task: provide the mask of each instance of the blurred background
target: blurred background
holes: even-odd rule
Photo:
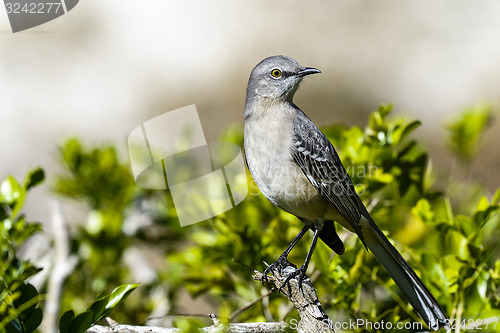
[[[192,104],[196,105],[207,141],[215,141],[232,125],[242,128],[246,85],[250,71],[264,57],[279,54],[289,55],[303,65],[321,69],[323,74],[305,79],[294,101],[320,126],[339,124],[366,126],[370,112],[382,104],[395,103],[393,115],[420,120],[422,125],[414,134],[428,150],[434,169],[451,170],[453,162],[445,152],[445,125],[465,108],[482,103],[490,104],[496,111],[500,103],[500,3],[492,0],[479,3],[468,0],[440,1],[360,1],[356,0],[303,2],[290,0],[241,2],[227,1],[154,1],[82,0],[71,12],[49,23],[15,34],[11,32],[6,12],[0,9],[0,179],[10,174],[21,180],[29,168],[43,166],[48,181],[30,193],[24,210],[31,220],[44,222],[51,220],[51,184],[56,173],[62,172],[58,157],[58,146],[74,135],[87,145],[113,144],[122,160],[127,160],[127,136],[133,129],[147,120],[168,111]],[[467,172],[469,177],[483,184],[491,194],[500,184],[499,163],[500,122],[496,121],[486,132],[480,151]],[[50,243],[51,225],[46,225],[46,232],[38,241]],[[64,211],[67,216],[81,216],[78,206]],[[25,248],[25,256],[36,259],[36,253]]]
[[[147,1],[137,2],[83,0],[68,14],[41,26],[16,34],[11,33],[6,11],[0,10],[0,86],[2,105],[0,109],[0,175],[12,174],[21,177],[29,166],[42,165],[50,176],[56,165],[54,160],[55,146],[72,134],[92,143],[111,141],[125,154],[127,136],[132,129],[154,116],[187,105],[196,104],[208,141],[216,139],[227,126],[235,123],[241,126],[247,80],[252,67],[268,55],[283,54],[293,57],[303,65],[320,68],[324,74],[305,80],[295,102],[319,125],[338,123],[363,126],[367,121],[367,114],[381,103],[394,103],[397,112],[422,121],[423,125],[416,134],[428,144],[434,163],[447,163],[440,144],[444,124],[449,117],[467,107],[483,100],[497,105],[500,98],[500,4],[495,1],[484,1],[479,5],[471,1],[423,1],[418,3],[385,1],[374,3],[364,1],[310,2],[289,1],[238,3],[227,1]],[[47,200],[44,187],[31,195],[27,209],[34,218],[44,221],[48,216]],[[489,132],[489,152],[482,155],[478,164],[495,167],[500,161],[495,135],[500,127]],[[498,183],[498,174],[481,169],[477,177],[491,180],[493,189]]]

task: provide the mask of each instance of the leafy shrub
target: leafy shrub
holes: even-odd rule
[[[66,282],[63,295],[64,327],[73,319],[71,308],[83,314],[88,312],[87,304],[104,304],[100,290],[132,281],[145,262],[153,274],[142,285],[114,315],[116,320],[139,324],[153,315],[186,312],[182,305],[186,290],[193,298],[202,297],[211,303],[221,321],[263,321],[296,319],[297,315],[276,292],[267,297],[268,289],[252,279],[253,269],[264,270],[263,260],[270,263],[277,259],[302,226],[296,218],[276,208],[265,199],[251,180],[247,199],[232,210],[204,222],[181,228],[177,220],[174,206],[168,192],[144,190],[135,185],[126,160],[121,160],[113,145],[85,146],[77,139],[69,139],[60,149],[61,163],[65,169],[52,186],[58,197],[71,200],[86,213],[72,222],[71,251],[80,258],[76,269]],[[322,129],[335,146],[360,195],[377,223],[413,267],[456,325],[481,325],[485,332],[500,332],[500,325],[495,326],[500,308],[499,191],[490,196],[482,185],[469,180],[460,172],[446,171],[446,177],[432,169],[426,148],[411,136],[421,123],[390,116],[392,105],[380,107],[372,113],[365,128],[336,125]],[[340,235],[346,244],[345,255],[338,256],[320,242],[315,251],[308,275],[316,277],[314,283],[325,310],[334,321],[358,320],[396,322],[413,322],[420,321],[391,278],[353,234],[339,228]],[[37,298],[17,290],[24,288],[26,279],[37,272],[36,267],[15,257],[17,247],[40,228],[35,224],[27,224],[19,213],[26,191],[44,178],[39,171],[32,171],[22,186],[10,178],[1,186],[2,254],[2,284],[0,314],[5,318],[0,325],[21,325],[35,328],[37,323],[26,325],[31,312],[40,310]],[[466,110],[448,125],[447,145],[457,168],[468,168],[479,150],[482,134],[492,121],[491,107],[480,105]],[[164,325],[174,324],[188,330],[204,325],[203,321],[174,316],[165,318]],[[291,253],[289,260],[297,264],[303,263],[309,244],[306,236]],[[242,145],[243,137],[241,126],[229,128],[221,140]],[[142,253],[141,262],[126,263],[131,250]],[[236,311],[259,298],[259,302],[242,312]],[[15,300],[29,305],[22,307]]]
[[[411,133],[419,126],[419,122],[388,118],[392,105],[381,107],[371,115],[366,128],[335,126],[323,129],[336,147],[364,202],[371,210],[373,217],[417,272],[450,317],[452,324],[473,327],[490,320],[489,331],[498,320],[500,292],[499,286],[500,248],[496,245],[500,235],[498,217],[500,190],[490,200],[485,196],[469,196],[468,200],[476,203],[473,207],[465,206],[457,211],[452,209],[453,196],[436,190],[432,181],[435,175],[430,168],[426,150],[411,137]],[[235,318],[230,313],[267,293],[260,284],[250,280],[251,270],[247,267],[264,270],[263,260],[270,262],[275,260],[301,228],[301,223],[293,217],[275,208],[261,195],[254,191],[244,203],[232,210],[209,221],[191,227],[188,237],[190,246],[181,251],[167,254],[169,261],[180,266],[182,284],[194,295],[209,294],[221,304],[220,315],[240,321],[291,320],[295,316],[276,293]],[[347,244],[344,256],[332,255],[331,250],[322,243],[317,246],[309,276],[319,274],[315,287],[326,310],[334,321],[356,320],[360,318],[372,322],[420,321],[393,281],[356,237],[345,231],[340,233]],[[469,144],[467,149],[450,149],[455,157],[463,163],[473,157],[478,148],[479,139],[491,118],[491,112],[482,107],[468,109],[450,128],[450,141],[458,145],[463,141]],[[310,243],[303,239],[291,253],[290,261],[301,264]],[[231,131],[221,140],[242,143],[241,131]],[[467,184],[472,188],[478,184]]]
[[[26,221],[26,217],[21,212],[29,190],[44,181],[44,173],[42,169],[34,169],[29,172],[21,185],[13,176],[6,177],[0,184],[0,316],[0,332],[33,332],[40,324],[43,316],[39,303],[39,296],[36,289],[25,281],[41,270],[28,261],[17,258],[17,252],[20,246],[28,239],[41,230],[40,224]]]

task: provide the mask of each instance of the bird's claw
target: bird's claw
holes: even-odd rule
[[[290,293],[291,288],[289,284],[290,280],[296,278],[298,283],[299,288],[302,292],[302,285],[304,280],[306,280],[306,271],[307,267],[303,265],[299,268],[298,268],[293,264],[289,262],[285,256],[280,256],[277,261],[268,266],[264,271],[262,276],[261,281],[264,285],[264,281],[269,282],[268,273],[272,273],[273,270],[276,270],[282,274],[286,274],[286,278],[279,288],[277,292],[281,292],[284,286],[288,285]],[[293,269],[293,271],[289,270]]]
[[[288,285],[289,289],[289,293],[291,288],[289,284],[289,283],[291,279],[296,278],[298,283],[299,290],[303,291],[302,286],[303,282],[306,278],[306,268],[304,265],[299,268],[288,274],[285,280],[277,292],[281,292],[282,288],[286,285]]]
[[[277,261],[269,265],[263,272],[261,280],[262,284],[264,284],[264,281],[269,282],[268,275],[270,272],[271,274],[273,270],[278,270],[279,272],[283,271],[286,267],[291,266],[295,268],[297,267],[288,261],[286,256],[280,256]]]

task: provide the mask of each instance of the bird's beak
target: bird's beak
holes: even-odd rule
[[[323,73],[318,69],[310,67],[303,67],[298,73],[297,71],[297,75],[301,77],[312,74]]]

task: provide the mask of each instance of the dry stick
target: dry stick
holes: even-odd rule
[[[284,333],[287,328],[286,323],[233,323],[226,326],[221,324],[213,314],[207,315],[212,319],[214,324],[211,326],[202,328],[198,331],[205,333],[219,333],[221,332],[230,333]],[[166,328],[150,326],[142,326],[122,325],[109,318],[106,318],[109,326],[104,326],[96,325],[87,330],[86,333],[181,333],[183,330],[176,328]]]
[[[272,319],[272,315],[270,312],[268,308],[269,304],[268,300],[268,296],[272,294],[274,292],[274,288],[269,291],[253,301],[247,304],[241,308],[233,312],[230,316],[229,320],[232,322],[239,314],[248,309],[262,300],[264,308],[265,316],[268,321],[275,321]],[[238,260],[233,258],[232,261],[244,267],[248,268],[254,272],[256,271],[256,269]]]
[[[269,301],[268,296],[272,294],[275,290],[274,288],[268,292],[264,293],[266,289],[263,289],[263,295],[239,309],[233,312],[230,317],[231,322],[242,312],[248,309],[252,306],[256,304],[261,300],[263,305],[263,309],[266,319],[270,322],[274,322],[273,316],[269,310]],[[244,267],[248,268],[254,272],[258,270],[238,260],[233,258],[232,261]]]
[[[297,310],[301,319],[297,328],[298,332],[310,333],[331,332],[333,324],[323,310],[310,279],[306,277],[303,281],[301,289],[297,278],[291,278],[284,287],[283,284],[286,280],[289,274],[297,269],[289,262],[287,266],[273,269],[272,276],[267,276],[268,281],[276,288],[278,289],[282,286],[281,293],[289,299]],[[260,272],[256,271],[254,277],[255,280],[261,281],[264,275]],[[291,323],[290,327],[294,328]]]
[[[269,297],[266,297],[262,299],[263,310],[265,317],[268,322],[274,322],[275,320],[270,310],[270,301]],[[268,290],[264,287],[261,288],[261,293],[265,293],[266,290]]]
[[[283,322],[245,323],[232,323],[226,326],[221,324],[215,317],[215,315],[210,315],[214,323],[212,326],[201,328],[199,332],[219,332],[221,331],[235,333],[274,333],[285,332],[291,328],[300,333],[315,333],[332,332],[331,328],[333,324],[323,310],[310,280],[306,277],[300,289],[297,278],[290,279],[288,284],[282,289],[282,293],[293,303],[299,314],[301,321],[296,325]],[[179,329],[154,327],[122,325],[108,319],[109,326],[101,326],[97,325],[90,328],[86,333],[172,333],[182,332]],[[282,286],[289,273],[296,271],[296,267],[289,263],[286,267],[272,270],[273,275],[267,278],[277,289]],[[262,273],[256,271],[253,279],[261,281]]]
[[[280,318],[280,321],[283,321],[293,310],[294,309],[294,305],[292,304],[291,303]],[[321,274],[321,271],[317,270],[315,272],[314,270],[310,279],[312,284],[313,283],[314,283]]]
[[[55,200],[52,204],[52,229],[54,237],[53,255],[54,259],[52,265],[48,286],[47,299],[45,309],[45,316],[43,326],[43,331],[47,333],[54,333],[58,332],[58,318],[60,310],[63,285],[66,279],[74,269],[78,261],[76,256],[70,254],[69,243],[70,237],[68,227],[62,209],[62,203]]]
[[[194,314],[174,313],[170,313],[172,314],[165,314],[165,315],[149,317],[143,321],[139,322],[138,325],[143,325],[149,321],[152,320],[157,320],[166,318],[171,317],[199,317],[206,318],[208,314],[198,314],[194,313]],[[107,317],[106,320],[108,320],[108,324],[111,321],[115,322],[111,319],[111,318]],[[214,316],[216,316],[213,314],[209,314],[209,317]]]
[[[313,266],[313,271],[310,279],[313,284],[322,273],[320,270],[314,270]],[[294,308],[293,304],[290,304],[279,320],[282,321],[287,317]],[[350,238],[355,234],[351,233],[350,233],[343,237],[343,243],[345,244],[349,238]],[[337,255],[334,251],[329,258],[329,262],[331,261],[333,257]],[[372,202],[376,201],[377,200],[373,200]]]
[[[231,322],[240,314],[244,311],[248,309],[262,300],[262,299],[267,297],[274,292],[274,288],[268,292],[249,303],[237,310],[232,313],[229,318]]]
[[[237,263],[238,264],[251,270],[251,271],[255,271],[257,270],[253,267],[238,260],[233,258],[232,261],[233,262]]]
[[[371,212],[375,206],[379,203],[379,199],[376,198],[376,199],[371,200],[367,206],[368,207],[366,207],[369,212]]]

